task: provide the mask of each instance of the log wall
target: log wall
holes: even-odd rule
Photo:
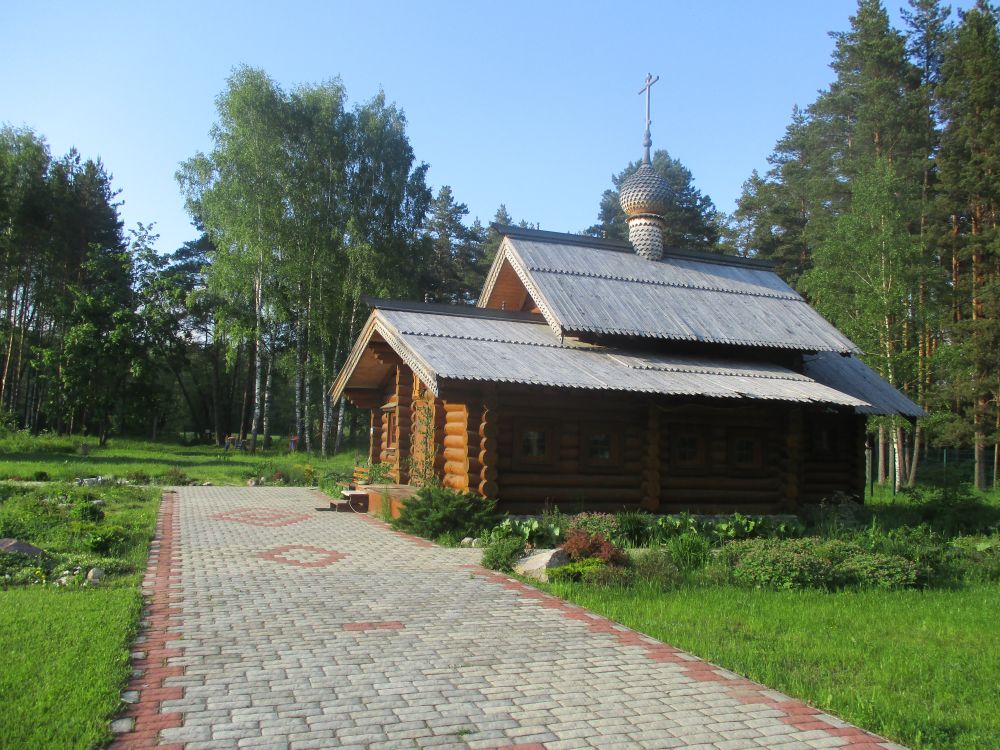
[[[784,438],[788,407],[784,405],[768,407],[731,407],[708,405],[662,406],[660,452],[660,511],[722,512],[736,510],[747,512],[775,512],[786,506],[784,474],[791,461]],[[760,456],[756,466],[738,466],[733,461],[733,441],[740,436],[755,438],[759,444]],[[685,462],[679,458],[679,441],[698,440],[699,459]]]

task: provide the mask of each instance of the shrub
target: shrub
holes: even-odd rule
[[[563,535],[562,528],[548,521],[543,517],[542,521],[536,518],[520,519],[506,518],[490,531],[488,535],[513,536],[521,538],[525,544],[538,548],[545,548],[554,547],[560,543]],[[489,542],[489,536],[484,540]]]
[[[608,540],[616,537],[618,533],[618,519],[613,514],[605,513],[579,513],[571,518],[566,527],[567,533],[576,530],[582,530],[591,535],[599,534]]]
[[[834,583],[835,577],[834,567],[829,560],[822,557],[817,553],[817,539],[808,538],[782,541],[758,539],[731,543],[725,546],[725,554],[732,563],[732,578],[736,583],[746,586],[771,589],[791,589],[809,587],[829,587]]]
[[[71,508],[70,514],[71,518],[81,521],[94,522],[99,522],[103,520],[105,515],[102,506],[103,504],[97,497],[88,493],[74,499]]]
[[[399,530],[429,539],[434,539],[445,533],[454,533],[460,538],[479,535],[482,530],[490,528],[496,523],[495,500],[489,500],[467,493],[461,493],[442,487],[429,485],[420,488],[414,497],[408,499],[401,511],[399,518],[392,521],[392,525]]]
[[[578,561],[590,558],[597,558],[608,564],[615,565],[625,565],[628,561],[623,552],[612,544],[601,533],[589,533],[582,529],[578,528],[567,531],[565,540],[562,546],[572,561]]]
[[[834,567],[836,579],[844,584],[883,589],[907,588],[915,585],[918,577],[918,568],[915,563],[899,556],[876,553],[860,553],[848,557]]]
[[[84,539],[84,546],[91,551],[103,555],[124,549],[129,540],[129,533],[119,525],[108,525],[99,527],[90,532]]]
[[[684,581],[684,575],[680,569],[675,563],[670,550],[662,548],[648,550],[636,555],[633,559],[633,565],[634,575],[636,580],[644,581],[663,589],[669,589]]]
[[[710,550],[710,543],[706,538],[695,532],[687,532],[668,540],[665,546],[674,565],[681,571],[691,571],[696,570],[704,566],[708,559]]]
[[[152,478],[147,471],[139,470],[133,470],[126,473],[125,478],[132,483],[139,485],[147,485],[152,483]]]
[[[625,548],[635,548],[648,546],[652,535],[652,530],[656,522],[656,517],[646,511],[622,511],[615,515],[617,531],[608,538],[617,546]]]
[[[39,470],[34,472],[32,476],[33,480],[36,481],[46,482],[50,481],[50,476],[45,470]]]
[[[503,572],[512,572],[513,566],[524,554],[524,542],[520,537],[510,536],[498,536],[489,543],[484,549],[481,564],[486,568]]]
[[[182,471],[176,467],[172,467],[158,477],[162,480],[162,484],[180,486],[190,484],[192,480]]]
[[[651,544],[664,544],[670,539],[685,533],[692,533],[696,534],[702,532],[702,525],[691,514],[685,512],[676,514],[657,517],[655,524],[651,530]]]
[[[547,570],[548,581],[557,583],[572,582],[581,582],[600,571],[608,568],[607,562],[595,557],[591,557],[572,562],[564,566]]]

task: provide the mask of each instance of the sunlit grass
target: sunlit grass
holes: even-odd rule
[[[329,458],[287,452],[283,443],[253,454],[204,445],[187,446],[166,442],[153,442],[114,438],[104,447],[98,447],[96,440],[79,438],[9,438],[0,438],[0,479],[11,478],[26,480],[45,479],[71,481],[77,478],[100,476],[122,478],[136,478],[141,482],[166,485],[186,482],[225,485],[243,484],[252,476],[271,478],[276,471],[298,483],[333,482],[349,476],[355,461],[354,452],[344,452]],[[295,481],[305,476],[315,477],[314,482]],[[80,445],[87,445],[85,454]]]
[[[722,587],[686,588],[665,592],[641,584],[630,590],[602,588],[580,584],[548,585],[550,591],[624,624],[833,713],[864,728],[920,750],[983,750],[1000,747],[1000,598],[1000,585],[979,586],[958,590],[912,591],[773,592]]]

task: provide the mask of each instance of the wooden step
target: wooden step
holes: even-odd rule
[[[367,492],[352,490],[343,490],[341,494],[343,499],[339,501],[331,500],[330,505],[331,510],[338,512],[367,512],[368,508],[368,497]]]

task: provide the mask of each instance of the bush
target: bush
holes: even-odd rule
[[[617,529],[609,538],[616,545],[623,548],[636,548],[648,546],[653,535],[653,529],[656,523],[656,517],[650,513],[643,511],[621,511],[615,517]]]
[[[512,572],[513,566],[525,553],[523,538],[512,536],[498,536],[489,543],[484,549],[481,562],[482,566],[490,569],[508,573]]]
[[[633,559],[632,569],[636,580],[647,582],[664,590],[673,588],[684,580],[684,575],[680,568],[676,565],[670,550],[662,548],[648,550],[636,555]]]
[[[710,543],[705,537],[693,532],[688,532],[667,540],[666,548],[674,565],[681,571],[691,571],[696,570],[704,566],[708,559],[710,550]]]
[[[596,557],[590,557],[572,562],[564,566],[547,570],[548,581],[556,583],[577,582],[593,582],[593,577],[599,571],[608,569],[607,563]]]
[[[176,467],[172,467],[160,475],[161,484],[175,486],[185,486],[191,484],[192,480],[182,471]]]
[[[147,485],[152,483],[152,478],[146,471],[140,470],[134,470],[126,473],[125,477],[128,481],[138,485]]]
[[[563,535],[561,527],[543,517],[541,521],[537,518],[519,519],[506,518],[491,530],[485,539],[488,543],[490,536],[515,536],[521,538],[526,545],[537,548],[547,548],[554,547],[560,543]]]
[[[599,534],[605,539],[610,540],[616,537],[619,531],[618,520],[613,514],[605,513],[581,513],[572,517],[566,527],[567,535],[570,531],[579,530],[584,531],[590,535]]]
[[[92,530],[84,539],[84,544],[87,549],[98,554],[107,554],[123,550],[129,542],[129,534],[123,527],[115,525],[108,525]]]
[[[841,584],[886,589],[909,588],[916,584],[918,577],[918,568],[915,563],[899,556],[876,553],[860,553],[848,557],[835,567],[835,576]]]
[[[625,565],[628,561],[623,552],[612,544],[600,533],[589,533],[583,529],[577,528],[567,532],[565,540],[562,546],[572,561],[578,561],[590,558],[597,558],[608,564],[615,565]]]
[[[434,539],[446,533],[454,533],[459,537],[476,536],[496,523],[495,500],[490,500],[468,493],[461,493],[438,486],[424,486],[411,498],[407,500],[398,518],[392,521],[393,528],[429,539]]]
[[[751,587],[773,589],[792,589],[810,587],[830,587],[835,581],[834,565],[817,553],[817,540],[812,538],[790,540],[748,540],[727,544],[725,550],[726,557],[732,562],[732,578],[738,584]]]

